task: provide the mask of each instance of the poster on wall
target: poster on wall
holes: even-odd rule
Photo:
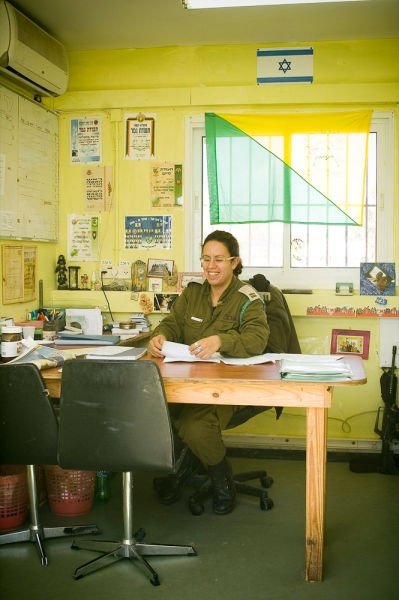
[[[147,114],[139,113],[137,114],[129,114],[125,115],[125,158],[135,160],[146,160],[155,158],[155,148],[154,144],[155,136],[155,124],[156,114]]]
[[[391,296],[395,295],[396,276],[395,271],[395,263],[382,262],[380,263],[365,262],[360,264],[360,295],[366,295]]]
[[[182,181],[182,165],[169,162],[158,162],[151,165],[151,179],[150,183],[151,191],[151,205],[153,208],[164,207],[183,206]]]
[[[68,252],[67,259],[73,261],[95,261],[99,260],[99,243],[98,239],[99,229],[99,220],[98,216],[90,215],[69,214],[68,217]]]
[[[101,117],[79,117],[70,119],[70,156],[72,164],[93,163],[100,163],[102,160],[101,150],[102,136]]]
[[[113,170],[112,166],[91,166],[84,170],[84,196],[85,212],[94,212],[98,213],[111,210],[112,204],[112,197],[113,187],[112,174]]]
[[[143,249],[147,248],[170,249],[172,245],[172,216],[125,216],[125,249]]]

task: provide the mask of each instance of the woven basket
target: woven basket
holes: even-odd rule
[[[56,465],[46,465],[44,469],[46,482],[47,495],[50,508],[53,513],[64,516],[74,516],[87,513],[92,508],[94,496],[95,482],[95,471],[65,470]]]
[[[25,521],[27,517],[28,507],[28,499],[26,477],[26,472],[24,467],[11,465],[0,465],[0,530],[8,530],[20,527]]]

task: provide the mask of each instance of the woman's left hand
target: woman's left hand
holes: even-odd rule
[[[214,335],[199,340],[189,346],[190,353],[199,358],[204,359],[208,359],[216,352],[220,349],[221,343],[220,336]]]

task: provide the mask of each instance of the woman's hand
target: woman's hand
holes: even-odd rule
[[[150,341],[148,345],[148,352],[155,357],[163,357],[162,350],[162,346],[164,342],[166,339],[164,335],[155,335]]]
[[[221,343],[220,337],[218,335],[214,335],[204,338],[200,339],[193,344],[189,346],[190,353],[199,358],[204,359],[208,359],[216,352],[220,349]]]

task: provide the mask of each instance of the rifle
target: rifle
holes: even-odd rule
[[[381,375],[380,382],[382,398],[384,402],[384,407],[379,407],[377,413],[374,431],[381,437],[382,445],[380,472],[386,474],[395,474],[397,471],[395,464],[393,452],[391,449],[391,442],[396,439],[399,439],[399,408],[396,403],[397,385],[397,377],[395,373],[395,362],[397,347],[393,345],[391,367]],[[381,419],[381,412],[382,414],[382,423],[380,428],[379,425]]]

